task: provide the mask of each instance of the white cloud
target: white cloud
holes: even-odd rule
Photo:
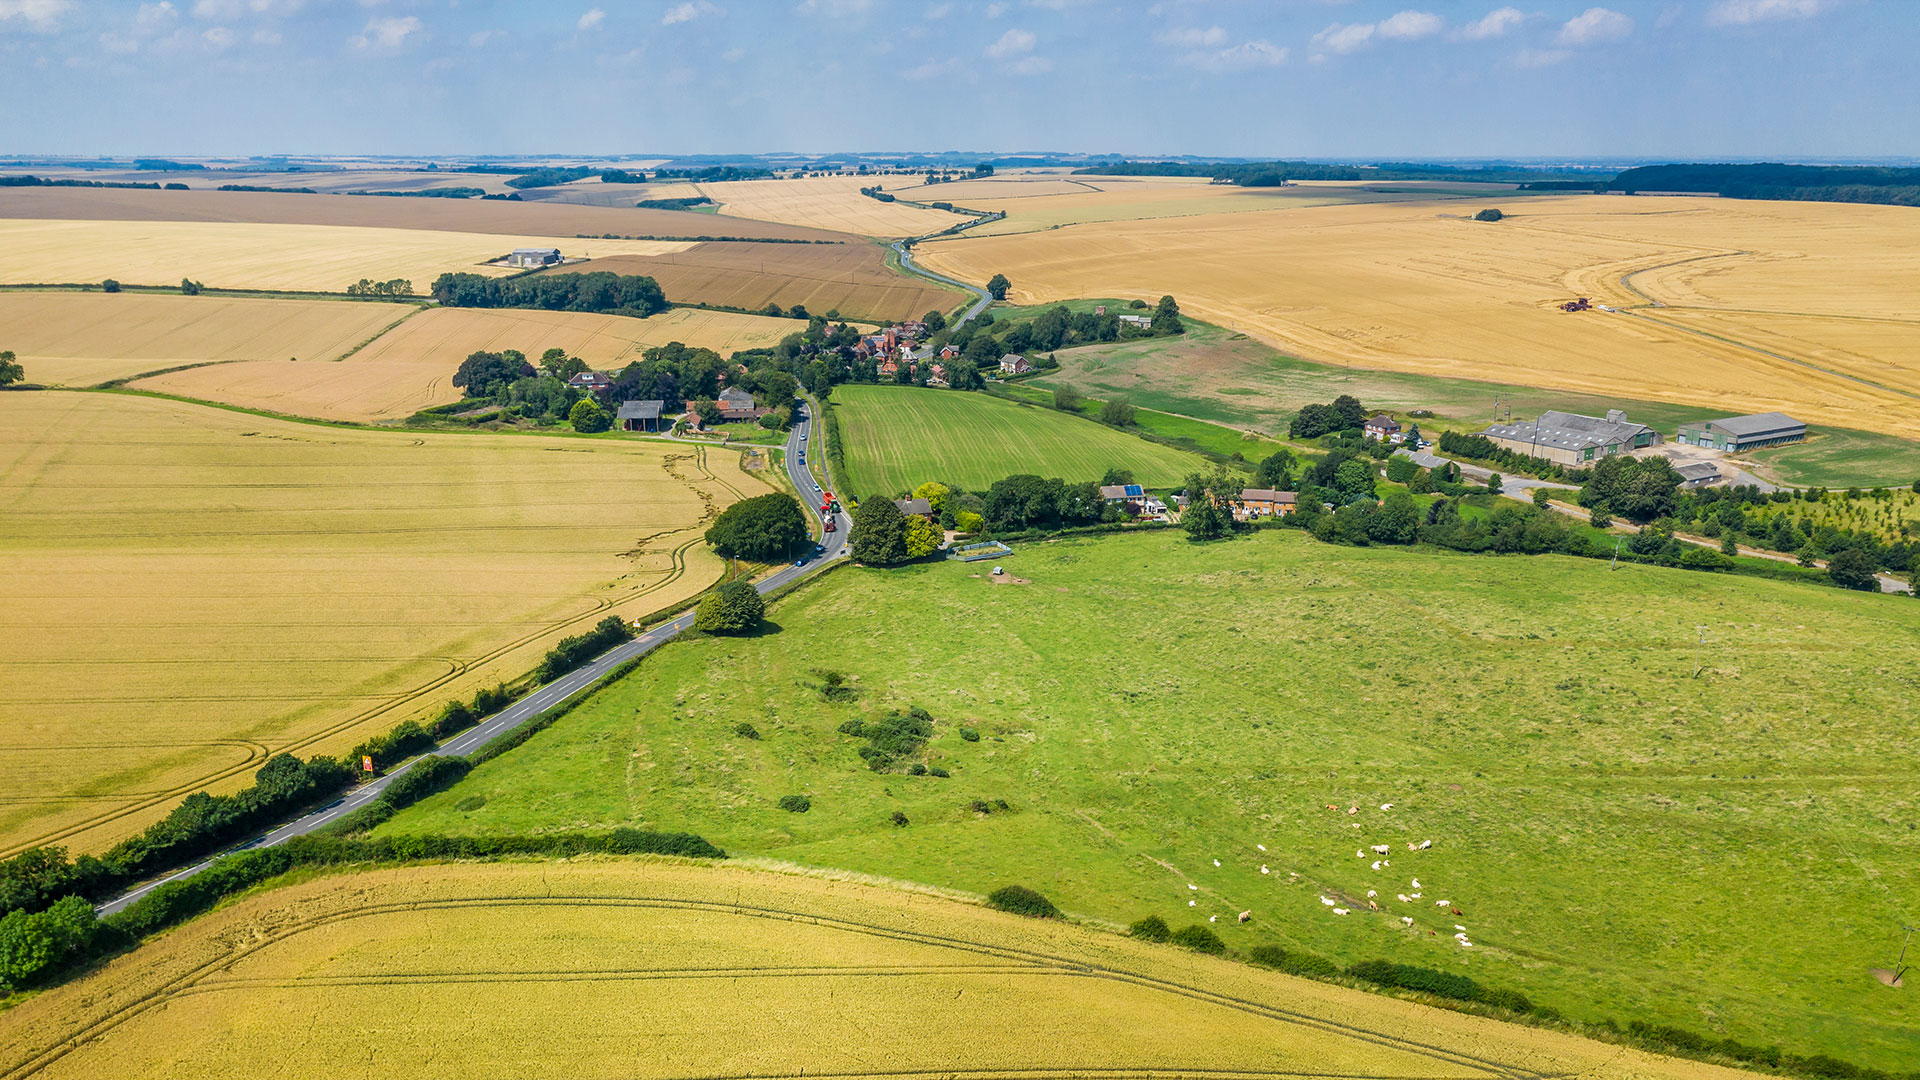
[[[1550,66],[1567,59],[1570,53],[1561,49],[1541,50],[1528,48],[1523,50],[1514,57],[1515,65],[1526,68],[1538,68]]]
[[[1193,28],[1164,30],[1156,35],[1156,40],[1164,44],[1188,48],[1217,48],[1225,45],[1228,39],[1228,35],[1224,28],[1216,25],[1205,29]]]
[[[747,54],[743,47],[736,46],[727,50],[721,54],[721,59],[730,63],[736,63],[745,58]]]
[[[1252,39],[1234,46],[1209,52],[1193,52],[1182,56],[1182,62],[1210,71],[1238,71],[1282,66],[1291,54],[1287,48],[1276,46],[1264,39]]]
[[[1311,43],[1315,50],[1340,54],[1351,52],[1364,46],[1373,38],[1375,31],[1374,24],[1344,24],[1334,23],[1313,36]]]
[[[1715,26],[1746,25],[1761,22],[1810,18],[1833,6],[1829,0],[1721,0],[1708,13],[1708,22]]]
[[[139,51],[140,45],[136,39],[112,33],[103,33],[98,38],[98,42],[104,52],[115,54],[129,54]]]
[[[935,21],[943,19],[952,13],[954,6],[950,3],[930,3],[923,13],[923,18],[929,21]]]
[[[1043,74],[1053,69],[1054,65],[1051,59],[1041,56],[1025,56],[1008,65],[1006,70],[1012,74],[1026,76]]]
[[[144,32],[154,32],[172,25],[178,18],[178,11],[172,3],[167,0],[162,0],[158,3],[142,3],[138,9],[135,20],[136,27]]]
[[[270,47],[283,44],[283,36],[278,32],[264,29],[260,29],[253,32],[250,36],[251,44]]]
[[[1029,53],[1034,49],[1038,38],[1032,33],[1022,29],[1014,28],[1007,31],[997,40],[986,48],[985,54],[992,58],[1003,59]]]
[[[1430,13],[1407,10],[1395,14],[1377,24],[1376,30],[1380,37],[1398,40],[1417,40],[1437,34],[1445,24],[1440,16]]]
[[[579,31],[590,31],[596,29],[604,23],[607,14],[601,8],[592,8],[578,18],[576,25]]]
[[[661,23],[664,27],[693,21],[700,18],[722,14],[721,9],[706,0],[689,0],[669,8],[663,15]]]
[[[41,31],[50,31],[57,28],[59,17],[74,6],[71,0],[0,0],[0,24],[7,24],[18,20],[24,23],[31,29]]]
[[[213,20],[233,20],[249,15],[285,16],[295,13],[304,6],[304,0],[197,0],[191,12],[198,18]]]
[[[359,49],[395,49],[403,45],[407,39],[424,29],[421,20],[414,16],[399,17],[379,17],[370,19],[362,33],[350,39],[350,44]]]
[[[494,40],[505,38],[507,35],[505,31],[497,29],[488,29],[472,33],[467,40],[469,47],[477,49],[483,48]]]
[[[841,18],[863,15],[872,9],[875,0],[804,0],[794,10],[803,15],[823,14],[830,17]]]
[[[1624,14],[1602,7],[1593,7],[1565,22],[1557,37],[1557,43],[1564,46],[1582,46],[1617,41],[1630,36],[1634,25],[1633,20]]]
[[[1010,5],[1000,2],[988,3],[984,13],[988,19],[997,19],[1007,12]]]
[[[211,47],[217,49],[224,49],[231,45],[234,39],[232,32],[224,26],[214,26],[203,32],[202,39]]]
[[[1510,6],[1493,10],[1480,19],[1461,28],[1455,36],[1463,40],[1479,41],[1499,38],[1519,28],[1525,21],[1526,16],[1518,9]]]

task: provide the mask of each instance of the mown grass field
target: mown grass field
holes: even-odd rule
[[[274,358],[172,372],[135,382],[137,388],[294,415],[362,422],[404,418],[422,409],[459,400],[463,392],[450,382],[461,361],[474,351],[517,349],[535,362],[549,348],[560,347],[599,370],[614,371],[640,357],[645,350],[675,341],[729,355],[736,350],[769,346],[806,325],[795,320],[681,308],[644,319],[589,313],[510,310],[432,308],[416,313],[337,363],[295,362]]]
[[[767,490],[727,453],[628,440],[389,432],[320,427],[124,393],[0,393],[0,630],[9,644],[0,660],[0,772],[0,854],[47,841],[95,851],[148,824],[193,789],[237,787],[273,751],[335,752],[482,686],[521,677],[560,636],[579,632],[611,611],[634,618],[694,595],[722,569],[699,541],[707,517],[739,497]]]
[[[0,1026],[0,1074],[9,1077],[259,1077],[297,1059],[301,1077],[411,1078],[870,1075],[879,1060],[891,1075],[1247,1075],[1483,1078],[1600,1075],[1627,1080],[1729,1080],[1746,1074],[1382,998],[1067,924],[1020,918],[921,892],[741,868],[634,860],[560,863],[423,866],[321,878],[262,893],[171,933],[90,977],[17,1006]],[[315,1033],[342,1029],[339,1044]]]
[[[690,248],[686,242],[606,240],[582,241],[568,238],[341,226],[208,222],[0,219],[0,242],[16,254],[0,271],[0,283],[88,283],[113,278],[132,285],[175,285],[187,277],[213,288],[342,291],[361,279],[407,279],[423,294],[441,272],[468,272],[498,277],[515,271],[487,264],[518,247],[557,247],[571,256],[588,249],[609,255],[658,255]]]
[[[840,428],[847,468],[839,481],[858,497],[904,491],[931,480],[950,481],[972,490],[985,490],[992,482],[1015,473],[1034,473],[1074,481],[1097,480],[1110,468],[1130,469],[1140,483],[1158,488],[1177,483],[1206,463],[1199,456],[1151,443],[1118,430],[1045,408],[1018,404],[976,392],[846,384],[834,389],[832,400]]]
[[[1908,477],[1920,478],[1920,448],[1908,440],[1868,432],[1833,429],[1810,430],[1809,438],[1801,443],[1754,451],[1747,456],[1760,467],[1758,471],[1792,483],[1833,488],[1910,483]]]
[[[188,364],[250,360],[335,361],[418,309],[403,304],[213,297],[136,293],[0,292],[0,350],[15,351],[29,381],[45,385],[83,386]]]
[[[1815,424],[1897,434],[1920,422],[1920,326],[1908,300],[1920,282],[1920,220],[1903,208],[1711,199],[1538,196],[1513,200],[1500,223],[1471,222],[1467,211],[1485,203],[1433,201],[1311,207],[1285,212],[1098,222],[1045,232],[944,240],[923,245],[917,256],[929,268],[975,282],[1003,272],[1021,303],[1090,296],[1179,297],[1185,310],[1311,361],[1542,387],[1592,395],[1685,402],[1712,415],[1782,410]],[[1557,305],[1581,295],[1634,313],[1563,313]]]
[[[1282,530],[1198,548],[1172,532],[1024,545],[1004,563],[1028,584],[993,584],[980,568],[945,562],[892,572],[840,571],[773,607],[775,630],[750,639],[677,641],[534,740],[393,820],[389,832],[490,832],[631,825],[697,831],[730,850],[980,892],[1025,882],[1069,910],[1123,923],[1154,912],[1176,923],[1207,919],[1235,947],[1278,941],[1349,963],[1376,956],[1470,974],[1586,1020],[1651,1021],[1887,1067],[1907,1067],[1920,1033],[1920,1008],[1867,973],[1891,963],[1920,894],[1920,771],[1903,749],[1920,712],[1911,677],[1920,653],[1920,604],[1821,587],[1552,557],[1487,557],[1327,546]],[[925,760],[952,778],[869,772],[841,723],[918,704],[937,720]],[[818,669],[847,673],[860,693],[849,705],[821,700]],[[775,802],[793,792],[813,797],[810,813],[785,813]]]

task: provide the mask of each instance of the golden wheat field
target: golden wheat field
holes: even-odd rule
[[[593,254],[655,255],[684,250],[691,244],[665,241],[597,240],[385,228],[218,222],[61,220],[0,219],[0,242],[13,254],[0,273],[0,284],[87,283],[113,278],[129,285],[175,285],[187,277],[213,288],[338,291],[362,279],[407,279],[423,292],[441,272],[468,272],[498,275],[513,271],[485,264],[519,247],[558,247],[569,257]],[[340,198],[348,203],[401,201]]]
[[[670,300],[703,302],[756,310],[771,302],[787,309],[802,304],[813,315],[839,311],[839,317],[866,322],[903,320],[916,317],[931,309],[953,312],[969,295],[918,276],[905,274],[888,265],[886,248],[875,241],[853,240],[844,243],[798,244],[702,243],[687,251],[652,257],[616,256],[547,272],[601,271],[654,276]]]
[[[555,1077],[578,1078],[829,1076],[1227,1076],[1539,1080],[1580,1074],[1619,1080],[1729,1080],[1746,1074],[1330,986],[1071,924],[1028,920],[926,893],[730,866],[611,859],[401,868],[331,876],[261,893],[164,936],[76,983],[44,993],[0,1018],[0,1078],[255,1077],[296,1069],[301,1077]]]
[[[193,363],[296,357],[304,361],[334,361],[418,309],[409,305],[128,293],[0,292],[0,349],[16,352],[30,382],[50,385],[83,386]]]
[[[1920,365],[1920,319],[1909,299],[1920,286],[1920,212],[1899,207],[1583,195],[1524,199],[1506,207],[1512,216],[1498,224],[1468,221],[1464,205],[1430,202],[1315,207],[1288,212],[1100,223],[1036,234],[943,241],[923,246],[918,256],[928,267],[974,281],[1005,272],[1020,302],[1088,296],[1177,296],[1184,309],[1310,360],[1693,404],[1723,413],[1781,410],[1812,422],[1903,433],[1920,417],[1915,371]],[[1557,305],[1579,294],[1632,311],[1566,314]]]
[[[643,319],[612,315],[515,309],[431,309],[420,311],[338,363],[267,360],[192,368],[136,381],[134,387],[298,416],[364,422],[403,418],[424,408],[459,400],[462,392],[450,382],[460,362],[472,352],[518,349],[535,362],[547,349],[558,347],[602,370],[617,370],[650,348],[673,342],[712,349],[725,356],[737,350],[769,346],[805,326],[795,320],[681,308]]]
[[[878,185],[889,191],[917,185],[912,177],[829,176],[787,180],[751,180],[697,184],[700,193],[720,204],[720,214],[881,238],[895,238],[928,234],[961,222],[965,217],[944,211],[884,202],[860,194],[860,188]]]
[[[0,635],[9,643],[0,663],[0,773],[0,854],[47,841],[95,851],[149,823],[190,790],[238,787],[272,751],[333,752],[481,686],[523,675],[553,642],[613,612],[632,618],[679,602],[711,584],[721,567],[699,541],[708,517],[740,497],[769,490],[731,455],[633,440],[391,432],[318,427],[137,395],[52,391],[0,394]]]

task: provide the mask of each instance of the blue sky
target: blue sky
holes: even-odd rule
[[[518,0],[0,0],[1,153],[121,154],[386,153],[737,153],[761,151],[1032,150],[1293,157],[1831,158],[1920,155],[1920,3],[1898,0],[1479,0],[1471,3],[1405,0],[765,0]]]

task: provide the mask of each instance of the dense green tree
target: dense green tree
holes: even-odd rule
[[[1083,397],[1076,391],[1062,386],[1053,390],[1052,404],[1054,408],[1061,411],[1072,412],[1077,412]]]
[[[575,430],[584,433],[599,433],[607,431],[611,426],[613,416],[591,399],[584,398],[574,404],[568,414],[568,418]]]
[[[121,283],[115,279],[107,278],[102,283],[102,288],[105,293],[117,293],[121,291]]]
[[[720,514],[706,532],[705,539],[718,555],[729,558],[740,558],[769,563],[786,559],[810,541],[807,516],[797,501],[787,493],[777,492],[744,499],[735,503]]]
[[[1232,509],[1241,487],[1222,470],[1217,468],[1209,473],[1193,473],[1186,479],[1185,490],[1188,502],[1181,515],[1181,528],[1194,540],[1213,540],[1226,536],[1234,527]]]
[[[951,490],[947,485],[934,481],[930,481],[914,487],[910,497],[927,500],[936,516],[940,515],[946,510]]]
[[[1375,474],[1373,468],[1361,459],[1350,458],[1337,466],[1332,485],[1343,497],[1343,501],[1350,501],[1356,497],[1373,497],[1375,490]]]
[[[880,495],[873,495],[861,501],[853,514],[853,522],[848,536],[852,559],[870,566],[892,566],[907,561],[906,519],[891,499]]]
[[[556,347],[547,350],[542,356],[539,367],[549,376],[564,382],[589,369],[583,360],[568,355],[564,349]]]
[[[1009,281],[1004,274],[996,273],[990,280],[987,286],[987,290],[991,298],[997,301],[1005,300],[1010,285]]]
[[[1175,335],[1184,333],[1184,325],[1180,317],[1178,305],[1170,294],[1161,298],[1151,319],[1150,328],[1156,334]]]
[[[1419,473],[1419,466],[1409,458],[1402,456],[1392,456],[1387,459],[1386,466],[1386,478],[1393,483],[1409,484]]]
[[[549,273],[495,279],[474,273],[445,273],[435,280],[430,293],[437,303],[451,307],[507,308],[512,307],[627,314],[644,317],[666,310],[668,304],[655,278],[639,275],[619,275],[606,271],[583,273]]]
[[[1135,408],[1120,398],[1110,398],[1103,403],[1099,416],[1100,422],[1117,427],[1127,427],[1133,425],[1135,418]]]
[[[1537,508],[1547,509],[1551,498],[1551,490],[1542,486],[1533,488],[1531,492],[1531,501]]]
[[[1136,483],[1135,476],[1131,470],[1111,467],[1104,473],[1100,483],[1105,486],[1128,485]]]
[[[946,328],[947,322],[945,315],[940,311],[936,309],[925,313],[921,320],[929,333],[938,333]]]
[[[1389,493],[1381,505],[1369,515],[1366,522],[1368,538],[1376,543],[1409,544],[1416,539],[1421,516],[1409,492],[1394,491]]]
[[[1681,479],[1667,458],[1639,458],[1617,455],[1602,459],[1593,466],[1578,498],[1581,505],[1590,507],[1604,503],[1616,514],[1637,522],[1645,522],[1671,515],[1677,506],[1677,494]]]
[[[183,295],[192,296],[200,295],[204,287],[202,283],[188,278],[183,278],[180,285],[180,290]]]
[[[1872,558],[1859,548],[1848,547],[1833,554],[1828,558],[1827,573],[1833,583],[1842,587],[1862,591],[1878,591],[1880,587]]]
[[[13,350],[0,351],[0,386],[10,385],[22,381],[24,374],[23,366],[18,362]]]
[[[905,550],[908,557],[913,559],[922,558],[936,551],[944,539],[942,531],[937,525],[923,517],[917,515],[907,519],[904,537]]]
[[[0,992],[28,984],[45,973],[82,953],[90,943],[96,928],[96,918],[91,904],[81,897],[68,896],[41,912],[15,911],[0,920]]]
[[[1474,215],[1474,220],[1482,222],[1497,222],[1503,219],[1504,216],[1502,211],[1496,208],[1487,208],[1481,210]]]
[[[1297,459],[1292,451],[1283,447],[1262,460],[1255,468],[1255,482],[1259,486],[1273,490],[1290,490],[1295,486]]]
[[[536,371],[517,353],[509,352],[503,353],[476,351],[468,356],[459,366],[452,378],[452,385],[465,390],[468,396],[479,398],[493,397],[505,391],[517,379],[534,377]]]
[[[713,634],[734,634],[750,632],[758,628],[764,619],[764,601],[759,592],[748,582],[736,579],[723,583],[704,597],[696,608],[694,629]]]
[[[1500,473],[1491,473],[1486,482],[1486,490],[1492,494],[1500,494],[1503,490],[1503,479]]]

